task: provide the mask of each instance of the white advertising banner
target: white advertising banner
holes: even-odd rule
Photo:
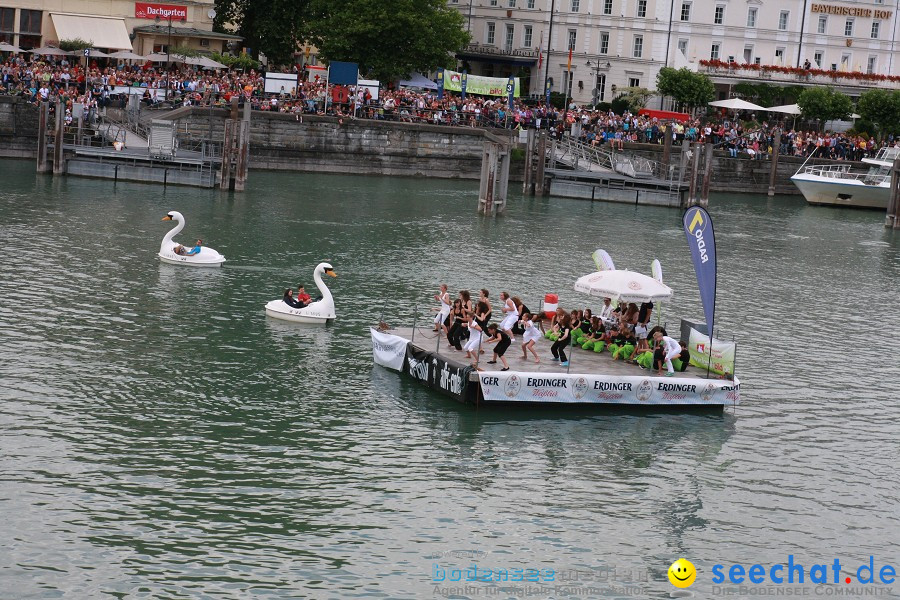
[[[739,381],[657,377],[562,374],[507,372],[480,372],[480,386],[485,401],[536,403],[561,403],[643,405],[713,405],[738,404],[740,397],[740,385]]]
[[[732,342],[727,342],[713,338],[714,343],[710,344],[710,338],[691,327],[688,349],[691,357],[690,363],[695,366],[704,370],[709,366],[711,372],[721,375],[734,373],[734,365],[736,345]]]
[[[402,371],[406,354],[406,348],[409,341],[403,338],[395,335],[382,333],[373,328],[370,328],[372,340],[373,352],[373,357],[376,364],[398,371]]]

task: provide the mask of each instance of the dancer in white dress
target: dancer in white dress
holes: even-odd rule
[[[442,330],[446,334],[448,330],[445,322],[451,311],[450,298],[448,292],[448,286],[445,284],[441,284],[439,293],[433,296],[435,299],[439,301],[441,305],[435,318],[433,331],[437,332]]]
[[[477,365],[480,353],[482,338],[482,332],[486,330],[489,311],[487,303],[481,300],[476,306],[475,311],[468,324],[469,334],[469,339],[463,348],[466,352],[466,358],[474,360],[474,365]]]
[[[538,315],[533,316],[527,312],[522,315],[522,325],[524,329],[522,348],[523,352],[523,360],[528,359],[528,351],[531,351],[535,358],[535,363],[540,363],[539,357],[535,349],[536,342],[541,339],[542,334],[536,323]]]
[[[502,308],[504,316],[499,328],[509,336],[513,343],[515,340],[512,329],[519,320],[518,308],[515,305],[508,292],[501,292],[500,297],[504,304]]]

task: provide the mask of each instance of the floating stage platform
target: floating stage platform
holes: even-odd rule
[[[658,412],[716,412],[740,404],[740,383],[738,379],[727,380],[693,367],[669,377],[620,361],[614,361],[608,352],[597,353],[569,347],[567,351],[571,365],[567,368],[551,360],[550,341],[543,338],[535,344],[541,363],[535,363],[532,355],[525,361],[521,354],[521,335],[508,349],[505,356],[510,366],[509,371],[500,371],[501,363],[486,365],[492,356],[493,345],[486,345],[477,370],[466,360],[465,354],[449,346],[444,336],[421,329],[397,328],[385,330],[371,329],[374,362],[408,376],[420,383],[464,403],[479,405],[502,405],[603,407]]]

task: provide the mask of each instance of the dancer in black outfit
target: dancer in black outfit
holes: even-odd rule
[[[489,364],[496,364],[498,357],[504,366],[500,371],[505,371],[509,370],[509,366],[504,356],[511,343],[511,338],[504,331],[500,330],[496,323],[491,323],[487,328],[487,332],[490,337],[485,341],[488,343],[496,343],[493,355],[493,360],[487,362]]]

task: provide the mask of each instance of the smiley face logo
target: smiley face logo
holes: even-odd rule
[[[684,558],[680,558],[671,565],[667,571],[669,580],[675,587],[682,588],[686,588],[692,585],[695,581],[697,572],[693,564]]]

